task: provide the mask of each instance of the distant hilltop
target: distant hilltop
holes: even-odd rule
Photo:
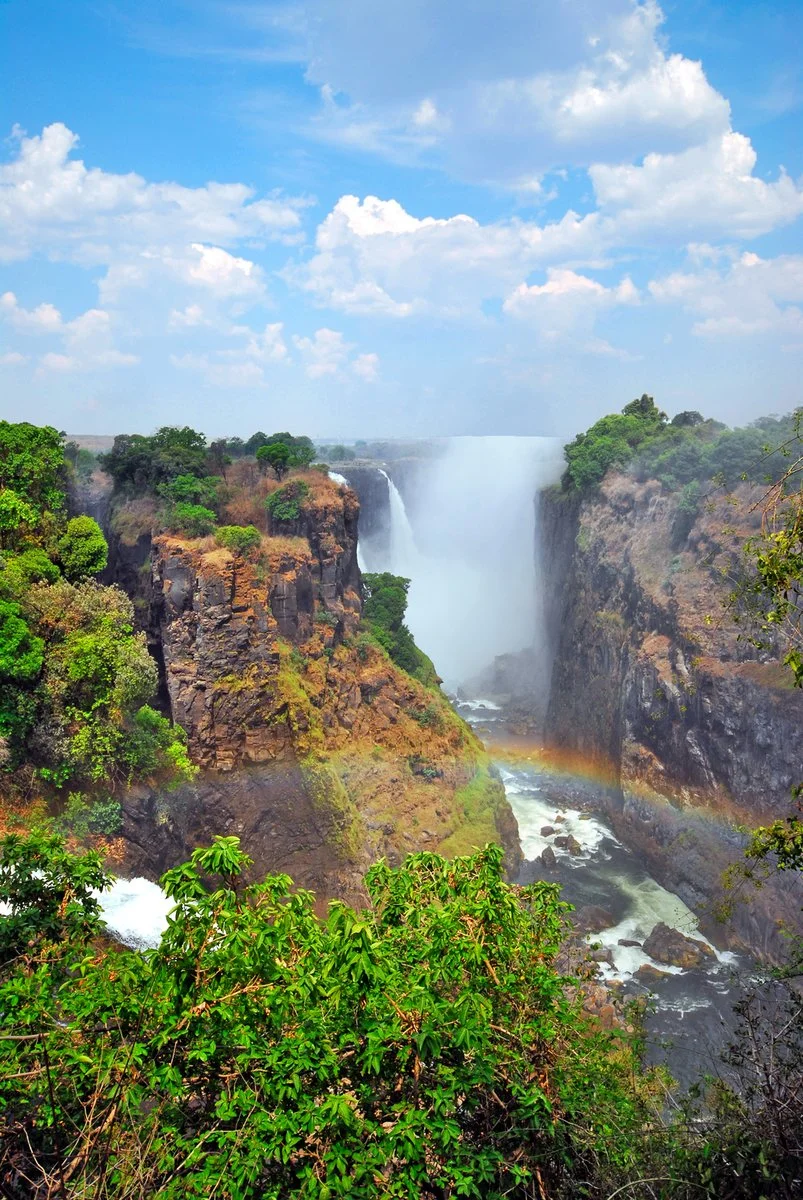
[[[90,450],[95,453],[103,452],[111,449],[114,442],[114,436],[106,435],[85,435],[68,433],[66,436],[67,441],[77,443],[79,447]]]

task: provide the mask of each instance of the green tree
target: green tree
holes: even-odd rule
[[[26,422],[14,423],[0,420],[0,489],[9,489],[40,511],[48,510],[57,511],[62,507],[64,499],[63,487],[64,453],[62,435],[51,426],[39,427]]]
[[[364,597],[363,618],[371,634],[396,664],[427,686],[435,686],[439,681],[431,660],[417,647],[410,631],[404,621],[407,607],[410,580],[387,572],[379,573],[363,573],[362,578]]]
[[[3,488],[0,492],[0,547],[6,549],[19,544],[36,525],[39,515],[35,507],[10,488]]]
[[[106,568],[108,556],[108,547],[102,531],[96,521],[90,517],[85,515],[73,518],[68,522],[65,533],[59,540],[58,547],[59,557],[66,577],[72,582],[98,574]]]
[[[12,601],[0,599],[0,680],[15,683],[27,682],[37,677],[41,671],[43,663],[44,642],[33,634],[27,622],[21,614],[20,606]]]
[[[261,446],[256,453],[257,461],[263,469],[271,468],[278,480],[282,479],[290,468],[291,456],[290,447],[285,443],[280,441]]]

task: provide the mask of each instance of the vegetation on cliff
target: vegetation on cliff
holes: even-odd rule
[[[367,572],[362,576],[364,595],[363,618],[371,634],[396,664],[427,686],[436,687],[440,682],[432,662],[415,643],[411,633],[404,621],[410,580],[387,572],[372,574]]]
[[[0,563],[0,732],[5,795],[31,795],[44,788],[55,798],[86,795],[100,798],[133,780],[158,776],[166,783],[191,775],[184,734],[149,706],[157,689],[156,667],[141,636],[134,633],[132,604],[117,588],[100,586],[93,577],[106,566],[107,546],[98,524],[88,516],[68,518],[65,498],[70,476],[61,435],[53,428],[1,422],[0,427],[0,511],[6,514]]]
[[[585,492],[598,486],[610,470],[627,468],[640,480],[655,478],[672,491],[711,480],[731,486],[742,479],[760,482],[779,477],[786,465],[782,448],[794,434],[795,416],[760,418],[745,428],[730,429],[693,411],[679,413],[670,421],[647,394],[625,406],[621,413],[605,416],[564,448],[567,466],[561,483],[565,492]]]

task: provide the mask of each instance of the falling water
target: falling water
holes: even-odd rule
[[[410,578],[415,577],[421,570],[421,559],[417,549],[412,527],[401,495],[396,485],[386,472],[380,468],[379,473],[387,480],[389,495],[390,543],[390,570],[395,574]]]
[[[537,644],[542,623],[539,616],[540,594],[535,564],[535,496],[538,489],[556,480],[560,470],[560,450],[554,439],[506,437],[462,437],[449,440],[444,454],[427,462],[417,476],[418,484],[403,498],[393,480],[388,477],[390,496],[390,561],[380,567],[411,578],[407,621],[419,645],[431,656],[448,686],[456,687],[489,665],[495,656]]]

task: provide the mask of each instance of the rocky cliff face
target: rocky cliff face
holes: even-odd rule
[[[546,741],[564,754],[577,754],[608,780],[607,802],[613,823],[625,842],[640,850],[658,878],[698,911],[710,913],[719,895],[723,869],[738,857],[745,838],[735,826],[753,826],[790,812],[790,788],[803,779],[803,694],[794,690],[781,663],[743,641],[725,605],[736,576],[743,568],[741,547],[760,519],[750,506],[758,498],[743,484],[733,502],[715,492],[691,520],[657,482],[641,484],[617,475],[607,480],[596,499],[572,504],[553,492],[541,497],[541,535],[551,599],[548,620],[556,648],[545,731]],[[778,921],[799,922],[801,897],[793,880],[775,881],[760,893],[751,907],[736,907],[730,938],[772,956],[779,950]]]
[[[306,475],[309,493],[296,520],[275,525],[257,552],[243,558],[216,545],[213,538],[187,540],[161,534],[150,543],[149,635],[161,654],[170,712],[187,731],[192,757],[202,770],[194,784],[171,794],[135,792],[124,807],[129,869],[156,874],[216,833],[238,834],[260,873],[281,869],[322,895],[359,900],[361,873],[381,854],[396,859],[415,848],[462,852],[491,838],[505,841],[514,867],[518,856],[517,830],[500,783],[490,775],[479,743],[439,692],[427,689],[395,666],[360,627],[361,601],[356,555],[358,503],[355,494],[313,471]]]

